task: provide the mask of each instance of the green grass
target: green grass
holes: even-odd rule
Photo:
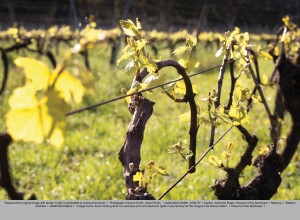
[[[46,144],[39,145],[17,142],[10,145],[9,156],[14,185],[21,191],[25,191],[27,198],[34,192],[39,199],[48,200],[64,200],[77,199],[91,200],[124,199],[126,191],[121,164],[118,160],[118,153],[124,142],[127,128],[132,116],[127,109],[125,99],[74,115],[67,117],[67,136],[65,144],[59,149]],[[147,124],[141,152],[142,159],[141,164],[142,169],[149,160],[153,160],[159,165],[165,167],[169,175],[168,177],[156,176],[149,186],[149,192],[157,198],[175,182],[187,169],[188,164],[177,155],[168,154],[168,147],[178,142],[179,139],[188,139],[189,123],[179,123],[178,116],[188,110],[188,104],[175,103],[171,100],[158,89],[151,94],[144,94],[150,99],[155,102],[153,114]],[[109,67],[110,48],[92,50],[89,56],[95,83],[93,95],[88,94],[80,105],[73,105],[72,109],[96,103],[122,95],[121,88],[129,89],[132,79],[123,72],[121,67]],[[196,173],[189,175],[163,199],[173,200],[178,199],[217,199],[209,187],[214,184],[215,180],[224,177],[224,172],[214,166],[205,158],[197,168]],[[272,199],[300,199],[299,151],[288,168],[282,175],[283,180],[278,192]],[[254,155],[258,155],[258,149],[270,144],[269,129],[269,123],[262,104],[256,104],[250,115],[251,123],[247,126],[252,134],[257,135],[260,141]],[[246,146],[239,133],[235,128],[220,142],[210,154],[219,157],[230,141],[234,143],[232,159],[228,162],[232,167],[243,152]],[[208,92],[217,87],[218,69],[202,75],[193,77],[192,81],[198,89],[197,101],[207,96]],[[1,103],[0,113],[1,117],[0,126],[0,131],[5,131],[5,114],[7,110],[7,99],[13,89],[21,84],[23,79],[12,65],[7,89]],[[201,126],[198,135],[197,159],[208,148],[210,127]],[[200,70],[220,64],[220,59],[214,58],[214,52],[206,51],[200,46],[199,51],[201,59]],[[270,75],[273,69],[273,64],[264,60],[260,60],[261,74]],[[255,168],[248,167],[241,178],[241,183],[245,183],[256,174]],[[264,88],[268,102],[272,108],[274,100],[274,89]],[[226,102],[229,89],[229,78],[227,73],[224,80],[223,102]],[[172,78],[178,77],[172,69],[163,71]],[[160,51],[163,59],[169,58],[169,49]],[[0,188],[0,199],[8,199],[5,190]],[[290,125],[289,117],[284,125],[285,137]],[[216,130],[216,138],[222,135],[226,128],[221,128]],[[249,80],[245,79],[245,84],[252,88],[254,84]],[[11,61],[18,54],[10,54]],[[82,57],[77,57],[78,61],[82,63]],[[201,108],[205,108],[204,102]],[[26,55],[36,57],[27,53]]]

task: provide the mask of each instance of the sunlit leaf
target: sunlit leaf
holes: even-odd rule
[[[137,19],[137,26],[135,26],[133,22],[129,19],[126,20],[122,20],[121,19],[120,24],[125,34],[132,37],[137,36],[139,33],[139,29],[141,29],[140,21],[139,23]]]
[[[122,61],[123,61],[128,59],[136,53],[132,51],[133,52],[128,52],[124,53],[116,62],[118,66]]]
[[[189,62],[190,61],[184,58],[182,58],[178,60],[178,62],[182,67],[187,68]]]
[[[19,57],[14,60],[15,65],[19,67],[23,68],[27,80],[32,83],[35,86],[36,90],[46,89],[48,85],[49,79],[51,74],[51,70],[47,67],[47,65],[42,62],[32,58],[20,57]]]
[[[218,157],[213,156],[209,156],[208,158],[208,162],[217,167],[221,167],[222,165],[222,161],[217,158]]]
[[[193,47],[196,46],[197,42],[197,38],[194,36],[190,35],[186,37],[186,41],[189,46],[189,47]]]
[[[270,152],[270,148],[266,146],[261,148],[260,148],[258,153],[260,154],[258,155],[265,155],[269,153]]]
[[[146,68],[149,73],[152,73],[156,71],[157,70],[157,66],[155,62],[152,62],[148,60],[145,62],[143,63],[145,64],[143,64],[145,68]]]
[[[160,84],[164,83],[165,79],[162,75],[154,74],[150,74],[143,80],[143,84],[147,86],[144,88],[148,88],[153,87],[158,85],[162,85]]]
[[[67,71],[63,71],[58,78],[55,84],[55,89],[56,89],[61,92],[61,94],[65,101],[68,102],[72,99],[77,103],[80,103],[84,94],[85,90],[80,80],[79,80],[73,76]]]
[[[176,49],[173,53],[175,55],[179,55],[185,52],[188,48],[189,47],[184,46],[180,46],[180,47]]]
[[[136,173],[133,177],[133,181],[135,182],[139,182],[139,186],[142,187],[142,182],[143,176],[142,172],[136,172]]]
[[[264,51],[260,51],[260,55],[261,55],[265,58],[269,60],[273,60],[273,58],[269,53]]]
[[[65,121],[65,113],[67,110],[67,105],[58,93],[58,92],[52,89],[48,90],[40,100],[37,98],[34,85],[26,84],[28,85],[16,89],[10,97],[9,100],[10,109],[6,116],[6,122],[8,131],[14,140],[21,140],[30,142],[31,141],[38,144],[49,138],[50,143],[58,147],[63,143],[62,129],[63,129]],[[27,97],[24,100],[23,97]]]
[[[140,39],[142,40],[137,40],[136,43],[136,50],[139,51],[143,49],[144,47],[144,46],[149,42],[144,39]]]
[[[168,176],[167,172],[164,170],[166,169],[160,166],[159,165],[156,169],[158,174],[165,176]]]

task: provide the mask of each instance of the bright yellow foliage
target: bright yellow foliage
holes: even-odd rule
[[[67,102],[74,101],[78,103],[81,102],[85,90],[81,82],[60,66],[54,70],[49,69],[47,65],[40,61],[31,58],[19,57],[14,62],[17,66],[23,68],[26,77],[26,81],[25,85],[14,90],[8,101],[10,109],[6,116],[6,123],[9,133],[15,141],[21,140],[38,144],[46,141],[57,147],[61,146],[64,142],[65,114],[68,109]]]

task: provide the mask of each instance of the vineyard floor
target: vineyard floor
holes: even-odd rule
[[[26,199],[34,192],[39,200],[106,200],[125,199],[126,190],[124,182],[122,166],[118,159],[118,153],[124,142],[127,128],[132,117],[127,108],[126,100],[121,100],[67,117],[67,138],[63,146],[59,149],[47,144],[38,145],[18,142],[10,145],[9,150],[10,165],[15,186],[21,191],[26,192]],[[180,156],[168,153],[168,148],[179,140],[188,139],[188,123],[179,121],[178,116],[188,111],[188,104],[176,103],[166,96],[159,88],[150,93],[145,93],[146,97],[155,102],[154,111],[146,126],[144,141],[142,147],[142,155],[141,168],[145,168],[148,161],[153,160],[158,165],[165,167],[169,176],[156,176],[149,185],[148,190],[156,199],[163,193],[182,175],[186,172],[188,165]],[[110,48],[91,49],[89,59],[94,79],[94,94],[87,94],[81,104],[74,104],[72,109],[78,108],[113,98],[122,95],[121,88],[129,89],[132,77],[125,74],[122,66],[109,66]],[[199,165],[194,174],[190,174],[163,199],[172,200],[205,200],[216,199],[213,192],[210,188],[216,179],[220,179],[226,174],[208,161],[209,155]],[[300,199],[300,155],[299,151],[283,174],[283,180],[278,192],[272,199],[287,200]],[[269,129],[270,125],[262,104],[256,103],[250,114],[250,123],[246,127],[259,138],[259,148],[254,152],[257,157],[259,150],[267,146],[271,141],[269,137]],[[219,158],[230,142],[233,142],[233,155],[228,164],[233,166],[246,146],[240,134],[236,129],[232,129],[221,142],[216,145],[213,151],[209,154]],[[201,103],[201,109],[206,109],[206,104],[200,100],[206,97],[209,91],[217,87],[218,69],[191,78],[192,83],[196,85],[199,92],[196,97],[196,101]],[[24,79],[20,71],[11,65],[8,86],[1,104],[0,115],[0,131],[5,131],[5,114],[8,108],[7,99],[14,88],[22,84]],[[211,51],[206,49],[200,44],[198,51],[200,58],[200,70],[219,65],[222,61],[215,57],[216,47]],[[210,132],[210,127],[200,126],[197,138],[197,159],[201,156],[208,147]],[[269,77],[275,65],[270,61],[259,59],[261,74]],[[243,184],[247,183],[256,171],[255,167],[248,167],[239,180]],[[268,101],[272,109],[274,99],[274,89],[263,87]],[[290,120],[287,114],[283,129],[283,136],[278,145],[282,145],[290,125]],[[229,91],[229,75],[226,71],[223,92],[223,98]],[[171,53],[167,48],[158,51],[163,59],[168,59]],[[170,80],[178,77],[172,70],[163,70]],[[216,139],[226,131],[226,127],[216,129]],[[5,190],[0,187],[0,199],[8,199]],[[19,54],[8,54],[11,60],[18,56],[22,56],[23,52],[19,50]],[[74,62],[83,62],[82,57],[78,56]],[[60,47],[60,54],[66,48]],[[249,80],[250,89],[254,84]],[[26,54],[26,56],[36,57],[36,55]]]

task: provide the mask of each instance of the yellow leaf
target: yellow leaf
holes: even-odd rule
[[[138,89],[135,87],[131,88],[126,94],[128,95],[133,93],[137,91]],[[131,96],[127,96],[125,99],[128,104],[129,104],[131,100]]]
[[[228,159],[228,156],[227,151],[223,151],[221,154],[221,158],[224,159]]]
[[[215,166],[220,167],[221,167],[222,163],[223,162],[216,157],[214,156],[209,156],[208,160],[209,162],[210,163]]]
[[[36,91],[33,85],[31,84],[26,84],[29,86],[20,87],[14,90],[12,95],[9,97],[8,102],[11,109],[22,109],[33,108],[37,106],[38,105],[38,101],[35,96],[35,93]],[[24,94],[28,94],[29,95],[24,95]]]
[[[179,59],[178,62],[182,67],[186,68],[188,65],[189,61],[187,59],[181,58],[183,59]]]
[[[136,172],[136,173],[133,177],[133,181],[135,182],[139,182],[139,185],[141,188],[142,184],[143,174],[140,172]]]
[[[73,76],[67,71],[63,71],[59,77],[58,78],[55,84],[55,89],[61,92],[62,97],[66,102],[70,102],[71,98],[72,99],[77,103],[80,103],[84,94],[85,90],[80,80],[79,80]]]
[[[265,147],[260,148],[258,153],[260,154],[258,155],[267,155],[269,153],[270,149],[270,148],[265,146]]]
[[[174,88],[173,86],[174,92],[174,93],[181,94],[185,95],[186,93],[186,87],[184,81],[181,80],[181,81],[176,82]],[[192,89],[194,94],[198,94],[198,91],[195,85],[192,85]]]
[[[155,62],[152,62],[148,60],[143,64],[145,68],[146,68],[149,73],[152,73],[156,71],[157,70],[157,66]]]
[[[117,65],[117,66],[123,61],[128,59],[134,55],[136,53],[132,51],[131,52],[127,52],[125,53],[116,61]]]
[[[47,88],[51,72],[47,65],[40,61],[36,60],[32,58],[19,57],[14,60],[14,63],[19,67],[23,68],[27,79],[30,83],[31,81],[37,90],[42,90]]]
[[[165,78],[161,75],[157,74],[148,74],[146,78],[143,81],[144,86],[145,84],[145,88],[143,89],[148,88],[160,85],[165,82]]]
[[[260,54],[264,57],[269,60],[273,60],[273,58],[269,53],[264,51],[260,51]]]
[[[139,22],[138,18],[136,18],[136,27],[139,31],[142,27],[140,21]]]
[[[64,142],[64,133],[65,123],[63,122],[59,122],[61,123],[56,124],[50,137],[49,140],[50,143],[57,147],[60,147]]]
[[[137,26],[135,26],[133,22],[129,19],[125,20],[121,20],[120,23],[120,24],[125,34],[132,37],[137,36],[139,33],[139,29],[141,29],[141,26],[139,21],[137,19]]]
[[[186,43],[191,47],[192,47],[196,46],[197,42],[197,38],[195,37],[196,36],[190,35],[186,37]]]
[[[28,83],[27,85],[16,89],[10,97],[9,100],[10,109],[6,116],[6,122],[8,131],[14,140],[20,140],[37,143],[37,144],[42,143],[45,139],[49,138],[50,143],[58,147],[63,143],[63,134],[61,129],[64,127],[65,121],[65,113],[67,109],[66,103],[62,100],[57,92],[52,89],[48,90],[40,100],[36,96],[34,85]]]
[[[167,172],[164,170],[166,169],[160,166],[159,165],[156,169],[158,174],[165,176],[168,176]]]
[[[261,96],[253,95],[251,97],[254,102],[254,103],[258,102],[262,103],[262,101],[260,97]]]
[[[143,49],[144,47],[144,46],[149,42],[144,39],[140,39],[142,40],[137,40],[136,43],[136,50],[139,51]]]
[[[51,126],[51,117],[47,113],[48,110],[44,99],[39,102],[35,96],[35,91],[33,87],[25,86],[27,87],[22,87],[15,90],[9,99],[10,109],[6,116],[6,122],[8,131],[14,140],[32,141],[36,143],[41,143],[46,135],[49,131]],[[23,96],[27,98],[22,101]],[[27,97],[23,94],[28,94]]]
[[[178,55],[183,53],[189,48],[185,46],[182,46],[178,48],[173,52],[174,55]]]

